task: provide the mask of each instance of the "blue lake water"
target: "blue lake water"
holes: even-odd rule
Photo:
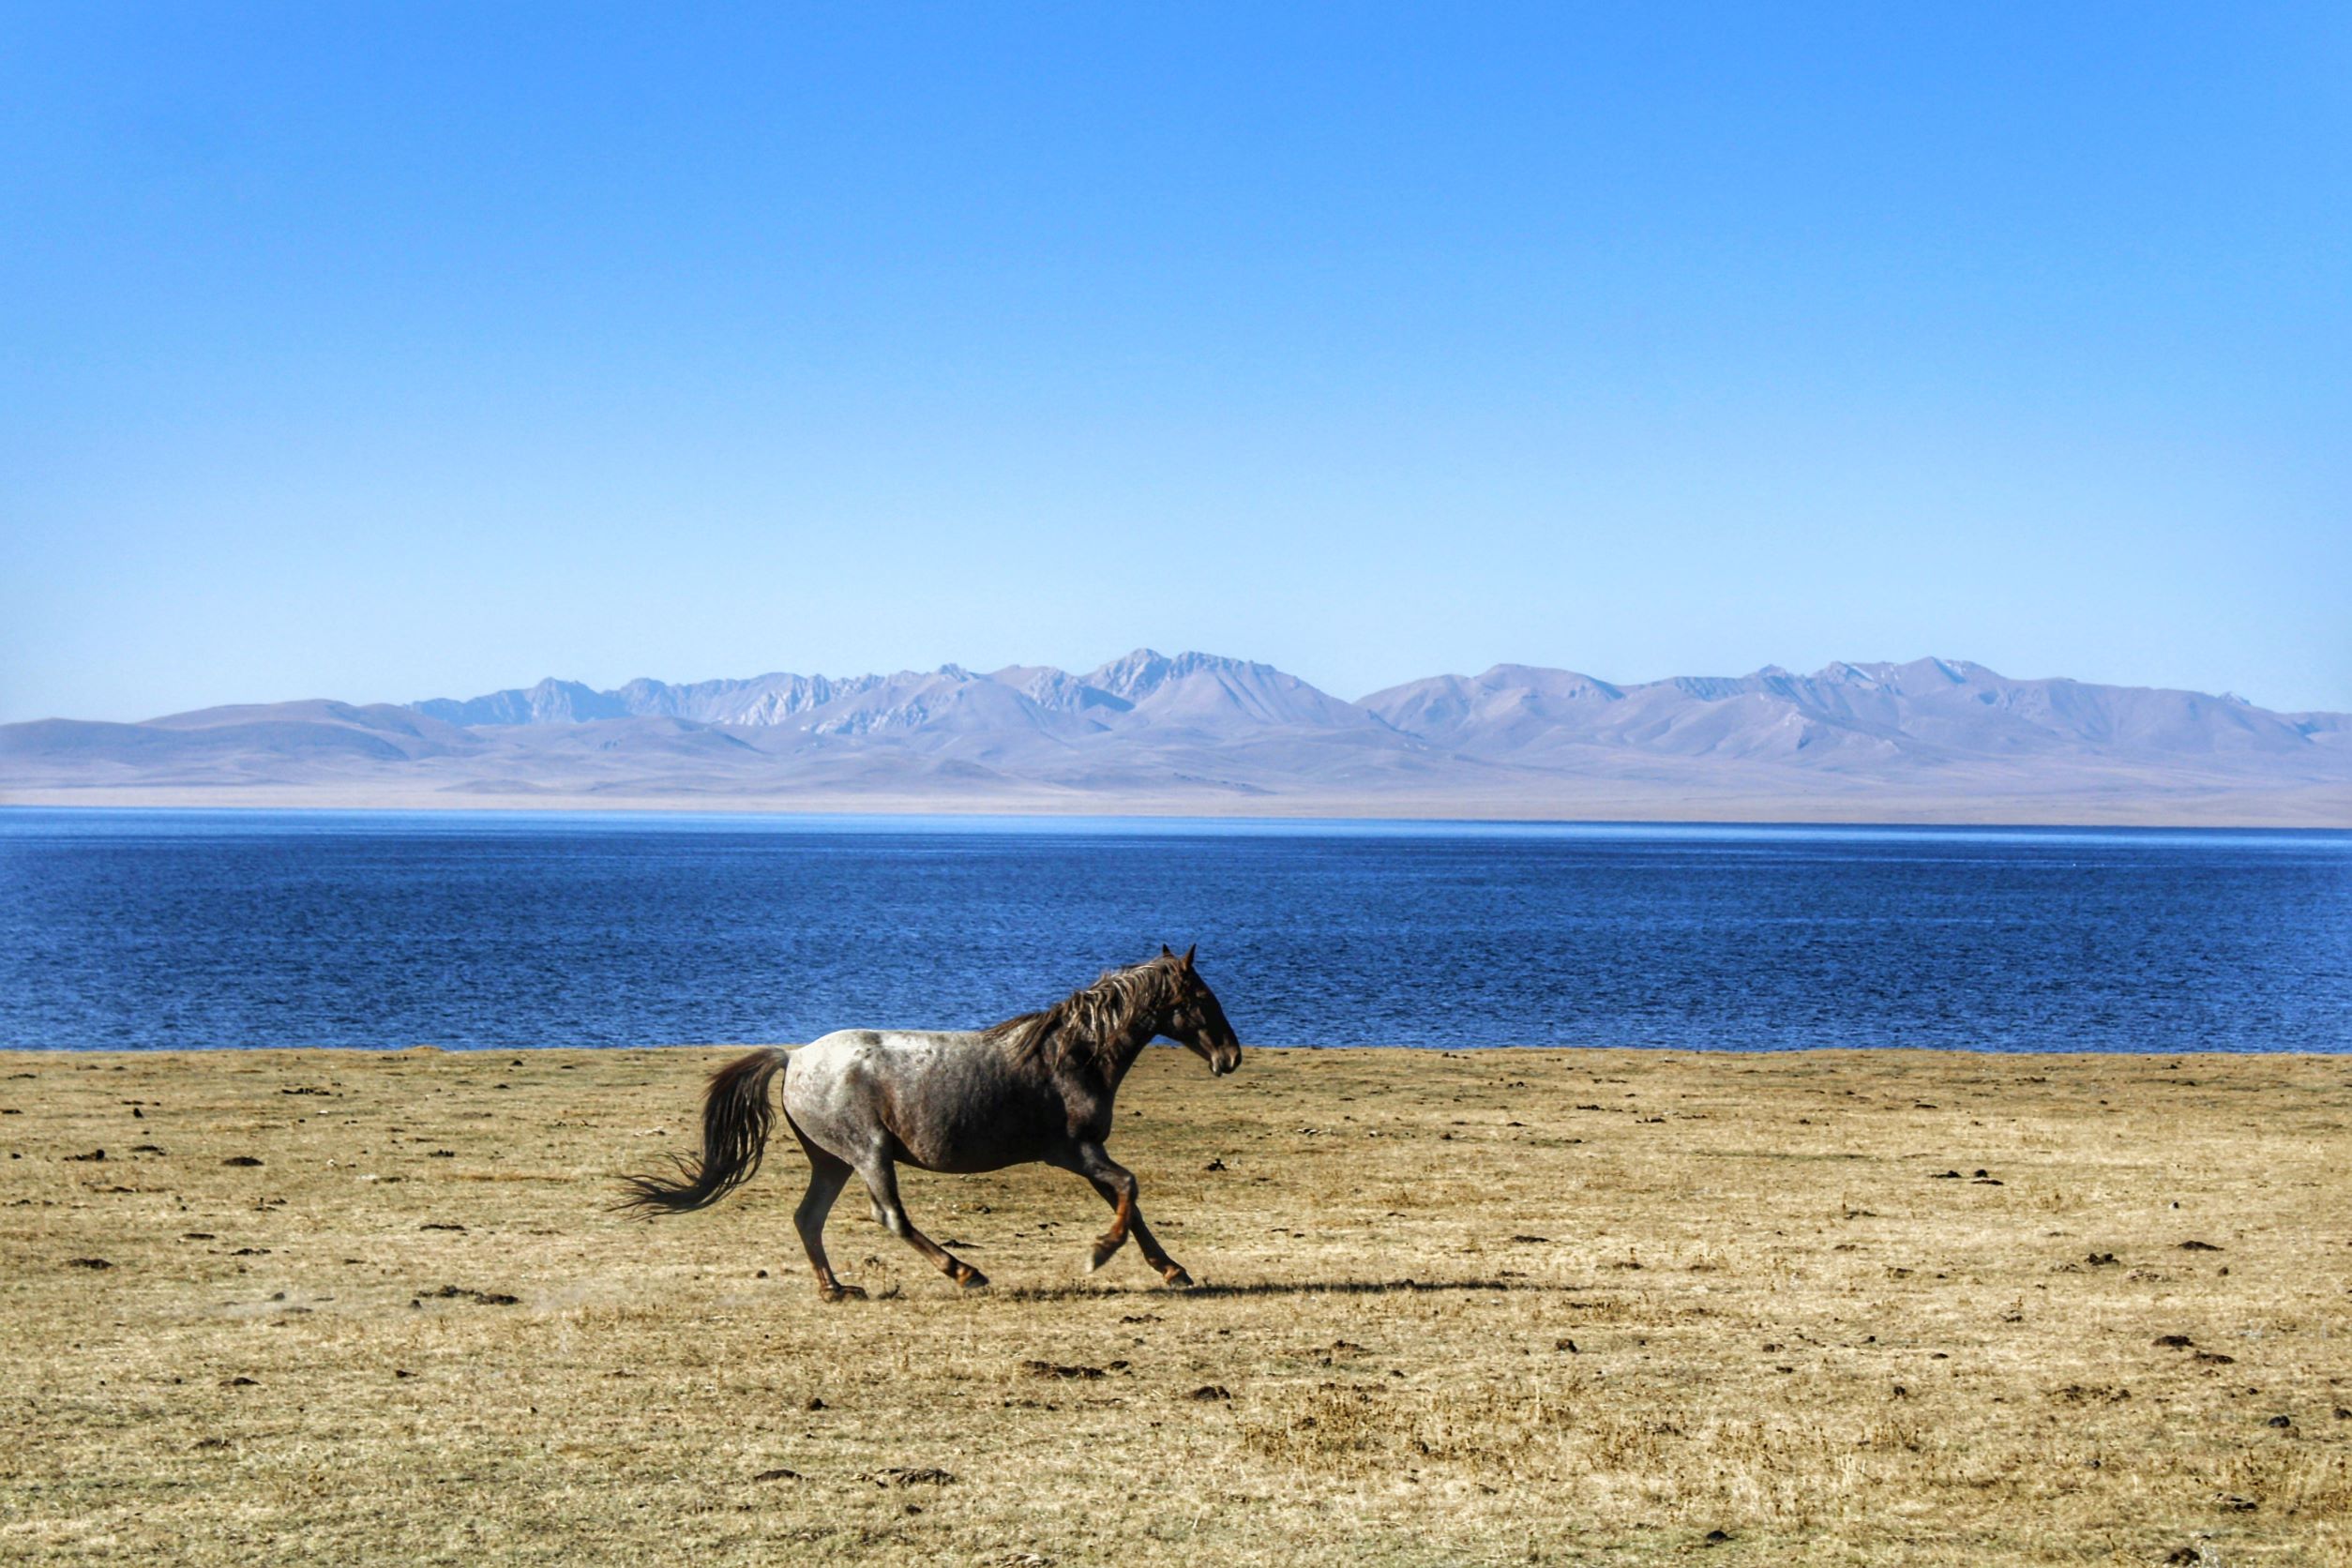
[[[973,1026],[1046,1003],[1110,966],[1190,942],[1245,1042],[1262,1045],[1595,1046],[1744,1049],[1890,1047],[2136,1051],[2352,1050],[2352,834],[1558,826],[0,809],[0,1047],[93,1048],[296,1046],[499,1048],[798,1040],[849,1025]]]

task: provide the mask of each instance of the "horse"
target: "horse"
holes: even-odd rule
[[[621,1208],[655,1214],[706,1208],[749,1179],[760,1168],[773,1122],[769,1085],[782,1072],[782,1109],[812,1168],[793,1220],[823,1300],[864,1299],[866,1291],[835,1276],[822,1241],[825,1219],[852,1172],[863,1178],[873,1217],[964,1289],[984,1288],[988,1278],[914,1229],[898,1197],[896,1165],[967,1174],[1036,1161],[1082,1176],[1113,1209],[1112,1222],[1092,1248],[1087,1270],[1100,1270],[1132,1233],[1144,1259],[1170,1288],[1189,1288],[1192,1276],[1162,1250],[1138,1209],[1138,1179],[1106,1153],[1119,1085],[1146,1045],[1163,1036],[1190,1048],[1221,1078],[1240,1066],[1242,1048],[1216,998],[1195,968],[1195,947],[1177,957],[1164,943],[1158,957],[1108,973],[1049,1006],[970,1033],[843,1029],[799,1048],[761,1048],[716,1070],[704,1094],[702,1147],[698,1159],[677,1158],[678,1179],[641,1174],[626,1178]]]

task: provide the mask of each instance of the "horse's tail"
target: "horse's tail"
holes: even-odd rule
[[[702,1148],[699,1158],[674,1157],[680,1180],[652,1174],[625,1177],[626,1194],[619,1206],[624,1209],[678,1213],[701,1209],[715,1202],[757,1173],[776,1112],[769,1098],[770,1080],[786,1065],[790,1054],[782,1048],[761,1048],[721,1067],[712,1075],[704,1099]]]

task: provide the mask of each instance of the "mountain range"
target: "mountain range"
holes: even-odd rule
[[[1262,662],[1143,649],[1081,674],[1041,665],[833,677],[779,673],[681,685],[641,679],[609,691],[558,679],[471,698],[361,706],[323,700],[212,708],[128,724],[51,719],[0,727],[0,798],[20,803],[417,806],[491,805],[1701,820],[2209,823],[2352,826],[2352,715],[2272,713],[2233,696],[2003,676],[1978,664],[1934,658],[1620,685],[1567,671],[1502,664],[1476,676],[1435,675],[1346,701]]]

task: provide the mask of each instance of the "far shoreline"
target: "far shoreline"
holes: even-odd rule
[[[888,801],[799,803],[637,800],[345,801],[197,798],[178,792],[130,792],[98,800],[75,792],[34,791],[0,794],[0,818],[33,813],[214,815],[220,816],[572,822],[624,821],[735,822],[807,828],[917,825],[945,831],[1101,831],[1125,825],[1152,832],[1195,827],[1212,831],[1440,831],[1449,828],[1485,832],[1604,830],[1707,831],[2198,834],[2240,833],[2352,837],[2352,810],[2337,814],[2341,820],[2254,820],[2183,816],[2153,808],[2070,817],[2004,816],[1992,812],[1772,815],[1763,813],[1678,816],[1666,812],[1571,815],[1471,810],[1456,803],[1448,809],[1322,810],[1309,803],[1294,810],[1202,811],[1197,803],[1102,802],[1084,809],[1000,802]]]

